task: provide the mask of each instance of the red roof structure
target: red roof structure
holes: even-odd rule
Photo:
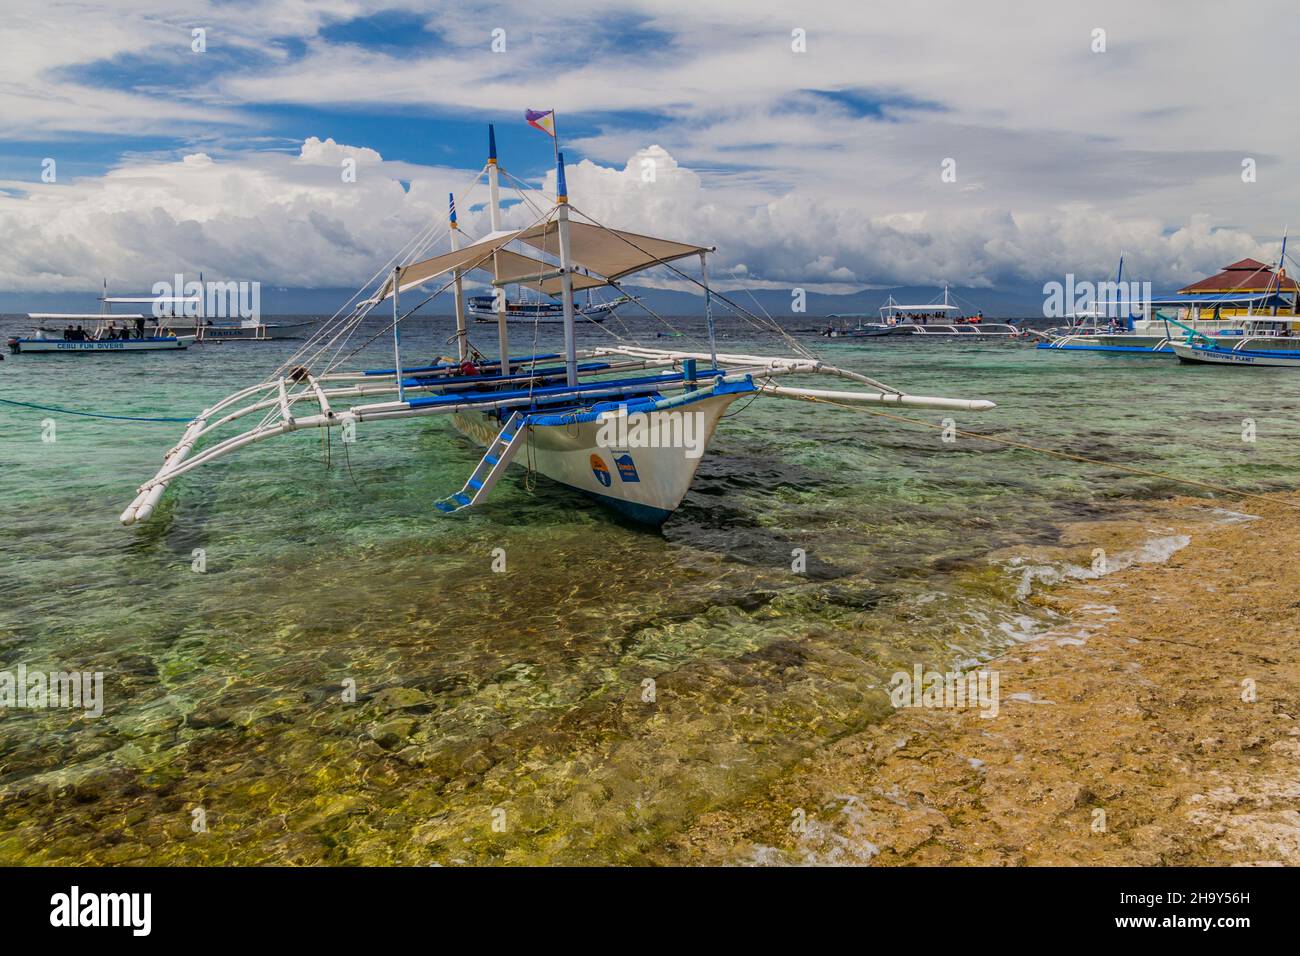
[[[1295,280],[1284,275],[1280,277],[1264,263],[1250,258],[1246,258],[1225,267],[1217,274],[1198,281],[1178,290],[1180,294],[1235,292],[1297,291],[1300,287]]]

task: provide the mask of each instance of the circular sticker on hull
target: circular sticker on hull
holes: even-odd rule
[[[609,468],[599,455],[593,454],[590,457],[590,463],[593,473],[602,486],[609,488],[613,480]]]

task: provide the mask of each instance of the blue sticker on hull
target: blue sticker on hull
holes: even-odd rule
[[[630,483],[639,482],[639,476],[632,458],[630,454],[624,454],[613,459],[617,467],[619,476],[622,481],[626,483]]]

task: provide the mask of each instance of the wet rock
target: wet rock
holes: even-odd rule
[[[372,739],[386,750],[391,750],[403,743],[413,734],[418,723],[414,718],[400,717],[370,726],[369,732]]]
[[[381,713],[390,713],[396,711],[406,711],[418,713],[426,713],[432,710],[435,705],[433,698],[418,689],[406,687],[389,687],[377,693],[370,703],[371,707]]]
[[[230,726],[233,722],[233,713],[229,708],[216,705],[200,704],[186,717],[186,725],[195,729],[215,729]]]

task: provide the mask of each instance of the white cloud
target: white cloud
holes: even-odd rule
[[[470,236],[486,233],[485,186],[467,196],[465,171],[390,162],[371,149],[311,138],[297,152],[251,152],[216,158],[199,152],[176,160],[133,165],[64,185],[0,184],[30,189],[25,195],[0,197],[0,232],[9,238],[10,255],[0,262],[0,285],[12,290],[74,290],[95,286],[103,275],[115,286],[143,288],[178,271],[297,287],[334,287],[361,284],[410,236],[445,217],[447,192],[457,192],[462,225]],[[566,169],[570,196],[576,210],[606,225],[718,246],[712,275],[723,282],[741,276],[754,285],[846,292],[869,285],[924,284],[989,285],[1006,276],[1030,282],[1072,271],[1081,275],[1107,273],[1121,248],[1128,251],[1131,272],[1165,285],[1196,277],[1245,254],[1267,256],[1268,252],[1241,230],[1214,230],[1203,216],[1170,233],[1156,220],[1123,219],[1085,206],[1022,214],[980,209],[873,215],[844,198],[826,199],[794,189],[780,198],[756,204],[748,187],[712,189],[661,146],[648,146],[615,168],[584,160]],[[525,226],[535,214],[519,203],[505,213],[506,225]],[[343,182],[344,159],[357,160],[357,182]],[[554,192],[552,173],[542,188]]]
[[[536,104],[608,118],[605,129],[574,144],[592,158],[569,169],[574,204],[605,222],[719,244],[718,275],[741,263],[755,283],[846,289],[863,284],[988,284],[1110,269],[1122,248],[1135,270],[1163,286],[1193,277],[1246,253],[1268,259],[1278,231],[1300,203],[1300,167],[1286,115],[1269,91],[1287,87],[1293,55],[1289,7],[1270,1],[1232,18],[1207,2],[1184,3],[1175,17],[1166,6],[1097,1],[1085,8],[962,2],[865,6],[854,0],[797,8],[781,0],[632,0],[613,11],[605,0],[573,0],[560,8],[491,0],[468,12],[460,4],[355,0],[232,4],[193,0],[126,0],[112,9],[18,0],[8,16],[0,58],[0,137],[39,138],[67,132],[175,136],[189,142],[255,143],[274,131],[254,106],[385,107],[492,114]],[[334,285],[366,277],[405,231],[443,214],[446,189],[460,189],[466,172],[388,163],[373,149],[310,138],[296,155],[192,147],[186,160],[135,158],[103,176],[64,185],[7,184],[30,194],[0,199],[0,221],[19,248],[0,268],[8,288],[80,287],[102,273],[135,282],[179,266],[296,285]],[[397,52],[326,40],[324,27],[383,10],[414,13],[421,46]],[[114,89],[77,71],[137,56],[155,64],[167,88]],[[211,62],[189,53],[189,30],[207,28]],[[362,175],[352,188],[336,181],[341,159],[354,158]],[[1239,164],[1246,155],[1259,161],[1259,182],[1242,183]],[[508,52],[490,52],[491,29],[506,28]],[[807,30],[808,53],[789,50],[793,27]],[[956,159],[958,182],[940,182],[939,163]],[[1092,30],[1107,29],[1107,53],[1091,53]],[[653,161],[657,181],[642,182],[641,161]]]

